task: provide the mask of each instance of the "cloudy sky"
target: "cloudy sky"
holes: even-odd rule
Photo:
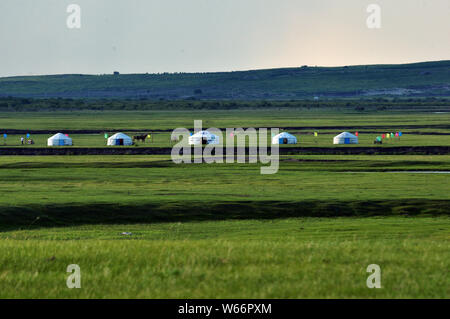
[[[312,65],[330,66],[363,64],[396,63],[450,59],[450,0],[225,0],[0,0],[0,76],[73,73],[100,74],[116,70],[123,73],[192,72],[225,71]],[[381,29],[368,29],[366,22],[369,15],[366,11],[368,4],[377,3],[381,8]],[[81,29],[68,29],[66,22],[69,15],[66,11],[68,4],[78,4],[81,8]]]

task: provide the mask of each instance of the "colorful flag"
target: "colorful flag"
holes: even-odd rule
[[[385,139],[386,138],[385,134],[382,134],[382,139]]]
[[[391,133],[391,138],[394,138],[394,133]]]
[[[230,137],[234,137],[234,134],[232,133],[230,133]]]
[[[65,134],[66,137],[70,136],[68,135],[70,134]]]
[[[359,136],[359,132],[355,132],[355,136]]]
[[[399,133],[397,131],[395,135],[397,137],[399,137]]]
[[[108,134],[106,132],[104,135],[105,140],[106,139],[108,138]]]
[[[318,137],[318,132],[314,132],[314,136],[317,137]]]
[[[388,132],[386,135],[386,138],[390,139],[388,138],[390,138],[390,134]]]
[[[151,138],[151,134],[149,134],[148,133],[147,138]]]
[[[28,132],[26,135],[27,138],[30,138],[30,134]]]
[[[4,138],[5,140],[7,138],[7,134],[5,132],[3,136]]]
[[[402,132],[399,132],[399,137],[403,136],[402,135]]]

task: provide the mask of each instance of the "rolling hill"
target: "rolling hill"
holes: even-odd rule
[[[316,97],[336,97],[341,98],[381,96],[412,96],[417,97],[440,96],[450,96],[450,60],[396,65],[372,65],[333,67],[304,67],[245,71],[208,73],[140,74],[83,75],[79,74],[36,76],[25,76],[0,78],[0,96],[44,98],[114,98],[167,99],[171,100],[186,99],[236,99],[240,100],[283,99],[306,99]]]

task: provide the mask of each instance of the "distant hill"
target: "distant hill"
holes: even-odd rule
[[[203,73],[147,74],[76,75],[26,76],[0,78],[0,96],[47,98],[59,97],[64,98],[119,98],[156,99],[236,99],[240,100],[301,99],[319,97],[336,97],[407,96],[421,97],[438,96],[450,96],[450,60],[396,65],[373,65],[334,67],[304,67],[231,72]]]

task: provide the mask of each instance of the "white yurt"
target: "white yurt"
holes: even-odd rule
[[[48,137],[47,145],[50,146],[73,146],[72,139],[65,135],[61,133],[58,133],[53,136],[49,138]]]
[[[358,137],[352,134],[347,132],[344,132],[334,137],[333,142],[333,144],[358,144]]]
[[[207,131],[200,131],[196,133],[189,137],[189,143],[190,145],[211,144],[220,144],[220,137],[211,133]]]
[[[124,145],[128,146],[133,144],[132,139],[132,138],[122,133],[117,133],[112,136],[108,138],[107,145],[110,146],[120,146]]]
[[[293,135],[286,132],[284,132],[277,135],[272,138],[272,144],[297,144],[297,138]]]

